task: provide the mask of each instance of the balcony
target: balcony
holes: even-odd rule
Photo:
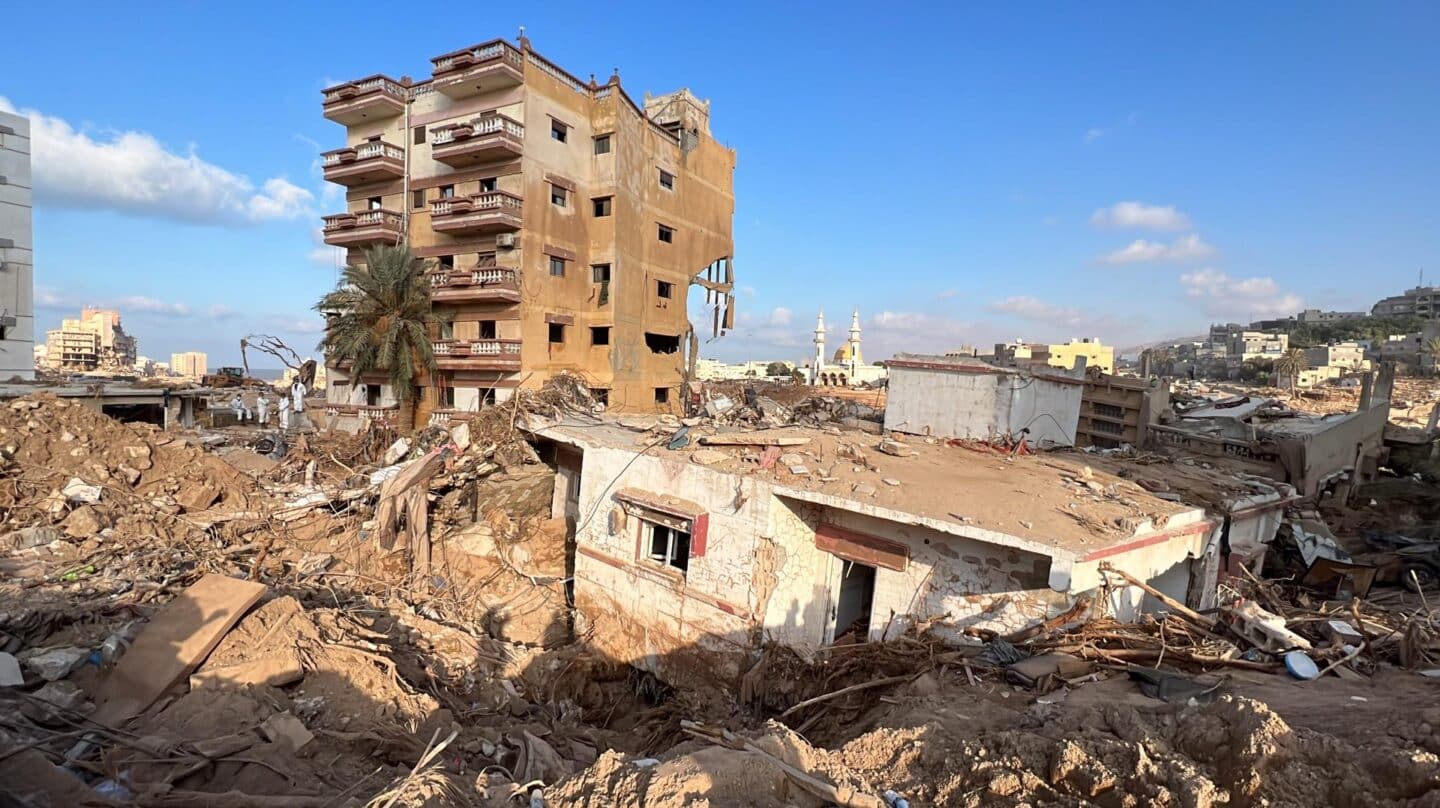
[[[495,162],[519,157],[523,154],[524,125],[504,115],[492,113],[478,117],[469,122],[440,127],[431,132],[432,158],[453,167],[462,167],[475,164]]]
[[[383,209],[376,209],[323,217],[323,240],[328,245],[342,247],[364,247],[382,243],[396,244],[403,235],[403,218],[401,214]]]
[[[324,116],[328,119],[348,126],[370,121],[382,120],[400,115],[404,110],[409,92],[406,87],[382,75],[376,75],[366,78],[334,86],[322,91]]]
[[[434,89],[453,99],[460,99],[519,85],[524,79],[524,60],[519,50],[503,41],[497,40],[443,55],[432,59]]]
[[[449,339],[434,341],[433,346],[434,355],[439,369],[460,370],[520,371],[521,340],[484,339],[472,340]]]
[[[440,269],[431,273],[431,295],[433,301],[517,302],[521,299],[516,269],[501,267],[478,267],[473,269],[457,270]]]
[[[322,164],[324,179],[347,187],[402,178],[404,174],[405,153],[401,147],[381,141],[369,141],[356,146],[329,151],[322,154]]]
[[[397,422],[399,405],[382,406],[368,405],[334,404],[325,404],[324,413],[327,419],[337,418],[346,419],[358,419],[361,425],[373,421],[393,427]]]
[[[522,225],[522,197],[503,191],[489,191],[468,196],[436,199],[431,202],[431,224],[434,231],[452,234],[484,234],[518,230]]]

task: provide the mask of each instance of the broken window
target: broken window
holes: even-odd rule
[[[367,199],[367,208],[370,210],[380,210],[382,207],[383,201],[382,197],[372,197]]]
[[[673,243],[674,237],[674,229],[665,225],[661,224],[658,227],[657,237],[662,242],[669,243]]]
[[[601,346],[610,345],[610,326],[591,326],[592,345]]]
[[[593,208],[593,215],[596,217],[607,217],[611,215],[612,205],[612,197],[600,197],[592,200]]]
[[[666,281],[656,281],[656,292],[658,297],[664,299],[672,299],[674,284]]]
[[[497,322],[494,320],[482,320],[478,322],[478,339],[497,339]]]
[[[492,387],[481,391],[480,390],[479,401],[482,406],[493,406],[497,403],[496,389]]]
[[[659,183],[661,187],[669,190],[673,190],[675,181],[675,175],[663,169],[659,169]]]
[[[567,142],[568,138],[568,126],[552,119],[550,133],[553,140],[563,143]]]
[[[567,189],[555,184],[551,184],[551,191],[550,195],[551,203],[559,207],[566,207],[568,194]]]
[[[680,337],[649,332],[645,332],[646,347],[653,353],[659,353],[670,354],[678,352],[680,345]]]
[[[553,344],[563,344],[565,341],[565,328],[564,324],[558,323],[548,323],[549,342]]]
[[[654,401],[658,404],[668,404],[669,400],[669,388],[663,387],[654,388]]]
[[[594,155],[601,155],[610,153],[611,149],[611,135],[605,134],[594,137]]]
[[[446,408],[455,408],[455,387],[444,387],[439,390],[439,406]]]
[[[551,276],[564,278],[565,274],[565,267],[566,261],[560,257],[549,256],[549,271]]]
[[[488,178],[482,178],[479,182],[479,189],[482,193],[498,191],[498,179],[494,177],[490,177]]]
[[[590,388],[590,393],[593,399],[599,404],[608,406],[609,402],[609,389],[605,388]]]
[[[605,264],[596,264],[592,265],[592,282],[597,283],[608,283],[611,278],[611,265],[607,263]]]
[[[442,255],[437,258],[438,267],[445,270],[454,270],[454,255]]]
[[[687,571],[690,552],[690,534],[667,526],[646,522],[642,522],[650,537],[649,548],[649,558],[653,561],[675,568],[683,573]]]

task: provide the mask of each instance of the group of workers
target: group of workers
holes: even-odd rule
[[[267,391],[262,390],[257,399],[255,411],[251,411],[240,392],[236,392],[232,398],[229,407],[233,410],[238,422],[243,424],[252,419],[261,427],[269,424],[270,407],[272,402]],[[280,428],[287,430],[291,427],[292,413],[303,413],[305,409],[304,399],[306,392],[305,386],[297,379],[286,394],[279,396],[278,410]]]

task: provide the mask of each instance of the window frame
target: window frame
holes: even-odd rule
[[[656,279],[656,294],[658,298],[668,300],[673,299],[674,288],[675,284],[673,282]]]
[[[656,387],[654,390],[654,402],[657,404],[670,404],[670,399],[669,394],[671,389],[667,387]]]
[[[568,135],[570,127],[566,124],[552,118],[551,121],[550,133],[551,139],[560,143],[564,144],[568,143]]]
[[[567,275],[567,260],[561,257],[553,255],[547,255],[548,261],[548,269],[550,277],[565,278]]]
[[[673,191],[675,187],[676,175],[663,168],[658,168],[658,183],[661,188],[668,191]]]
[[[553,345],[563,345],[566,343],[565,332],[566,324],[551,322],[547,323],[548,329],[548,344]],[[556,338],[558,334],[559,339]]]
[[[613,150],[613,142],[612,144],[613,133],[604,133],[593,137],[594,145],[593,155],[600,156],[610,154]]]
[[[425,189],[412,189],[412,210],[420,210],[426,207],[427,202]]]
[[[691,545],[693,537],[691,533],[640,518],[639,520],[644,539],[644,558],[651,563],[660,565],[675,570],[683,576],[688,576],[688,568],[691,555]],[[656,541],[663,536],[665,548],[658,555],[655,548]]]
[[[550,183],[550,200],[551,204],[561,208],[567,208],[570,191],[563,186],[554,183]]]
[[[673,244],[675,236],[675,228],[663,224],[657,223],[657,238],[661,243]]]
[[[592,217],[597,218],[607,218],[613,216],[613,196],[608,195],[601,197],[592,197]]]
[[[611,345],[611,330],[612,326],[608,325],[598,326],[590,325],[591,337],[591,346],[607,346]],[[597,339],[598,336],[603,334],[603,341]]]
[[[412,145],[424,145],[427,140],[427,126],[422,124],[412,128]]]
[[[596,284],[607,283],[611,281],[612,277],[612,263],[601,263],[591,264],[591,281]],[[599,277],[602,268],[603,269],[604,278]]]

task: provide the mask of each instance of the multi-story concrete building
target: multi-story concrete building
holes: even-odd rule
[[[1373,316],[1382,317],[1412,316],[1424,319],[1440,319],[1440,287],[1432,286],[1419,286],[1406,290],[1403,294],[1382,299],[1373,306],[1371,312]]]
[[[346,127],[345,147],[322,155],[325,179],[347,186],[347,211],[325,217],[324,241],[347,250],[350,265],[362,264],[364,247],[405,242],[430,263],[434,304],[446,323],[434,337],[439,372],[419,379],[418,423],[437,413],[441,420],[507,398],[519,386],[536,387],[557,371],[582,374],[597,397],[615,410],[678,410],[691,338],[686,298],[693,283],[704,287],[714,312],[704,318],[718,333],[733,326],[732,224],[734,151],[718,143],[709,132],[710,105],[684,90],[635,102],[613,74],[605,83],[581,80],[540,55],[523,36],[516,45],[497,40],[435,56],[431,78],[420,82],[375,75],[324,90],[324,116]],[[384,409],[396,399],[383,376],[350,380],[342,368],[332,368],[331,410],[357,407],[362,386],[368,406]]]
[[[46,360],[52,369],[75,371],[113,370],[119,372],[132,372],[137,356],[137,343],[135,338],[125,333],[121,323],[121,316],[117,311],[89,308],[83,308],[79,319],[63,319],[60,329],[47,331]]]
[[[1081,357],[1086,358],[1086,368],[1099,368],[1101,372],[1108,374],[1114,372],[1114,347],[1103,345],[1098,337],[1073,338],[1066,343],[1040,346],[1042,350],[1032,351],[1032,357],[1054,367],[1069,369],[1074,367],[1076,360]]]
[[[0,379],[19,377],[31,380],[34,376],[33,257],[31,189],[30,128],[28,118],[0,111]]]
[[[1294,319],[1299,323],[1306,324],[1338,322],[1368,318],[1369,312],[1324,311],[1316,309],[1306,309],[1298,313]]]
[[[1245,330],[1230,334],[1227,357],[1236,362],[1252,359],[1276,359],[1285,353],[1289,345],[1289,334]]]
[[[1157,378],[1124,377],[1105,374],[1089,374],[1084,382],[1075,445],[1081,447],[1117,448],[1124,443],[1139,448],[1144,446],[1149,436],[1149,427],[1158,422],[1159,415],[1169,407],[1168,385]]]
[[[208,357],[206,353],[199,352],[172,353],[170,361],[170,369],[175,375],[193,379],[199,379],[208,373]]]
[[[1312,369],[1329,366],[1352,370],[1358,370],[1366,367],[1365,346],[1353,341],[1307,348],[1305,351],[1307,363]]]

